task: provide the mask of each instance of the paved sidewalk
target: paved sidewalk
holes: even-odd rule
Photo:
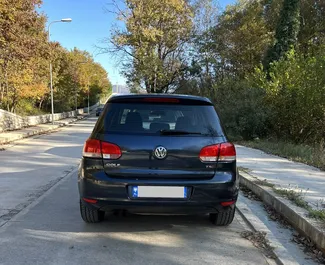
[[[325,203],[325,172],[313,167],[300,163],[290,161],[284,158],[267,154],[262,151],[237,145],[236,145],[238,166],[247,169],[248,173],[258,176],[260,179],[265,180],[264,179],[280,188],[287,188],[294,189],[298,192],[302,192],[304,199],[313,207],[320,206]]]
[[[81,114],[83,115],[78,115],[78,117],[74,117],[60,120],[55,122],[53,126],[51,123],[36,125],[38,126],[29,127],[19,130],[4,132],[0,133],[0,145],[9,143],[18,140],[32,136],[52,131],[63,126],[65,126],[71,123],[84,118],[88,116],[88,114]]]

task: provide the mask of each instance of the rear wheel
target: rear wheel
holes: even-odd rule
[[[105,212],[95,209],[91,208],[84,203],[80,199],[80,213],[83,220],[88,223],[96,223],[100,222],[104,220]]]
[[[217,213],[210,213],[210,220],[214,225],[219,226],[226,226],[231,224],[234,218],[235,212],[235,207],[229,207],[226,209],[221,210]]]

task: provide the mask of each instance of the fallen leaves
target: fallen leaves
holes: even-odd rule
[[[275,259],[276,257],[273,252],[272,249],[272,248],[269,244],[269,242],[266,237],[266,232],[262,232],[258,231],[254,232],[250,231],[245,231],[241,232],[240,236],[252,242],[253,245],[259,249],[261,249],[268,258],[270,258]]]
[[[296,243],[301,249],[315,261],[319,262],[321,264],[325,264],[325,256],[323,252],[317,248],[310,238],[303,236],[296,231],[293,234],[293,238],[290,240]]]

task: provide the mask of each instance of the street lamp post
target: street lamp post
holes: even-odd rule
[[[53,90],[53,82],[52,69],[51,56],[50,58],[50,81],[51,99],[51,106],[52,120],[52,124],[54,124],[54,107]],[[70,18],[66,18],[64,19],[59,20],[55,21],[52,21],[48,26],[48,41],[50,44],[50,28],[52,24],[57,23],[64,22],[62,23],[72,22],[72,19]]]

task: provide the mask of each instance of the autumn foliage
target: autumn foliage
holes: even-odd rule
[[[49,64],[51,59],[53,64],[55,111],[71,110],[78,106],[85,106],[87,94],[86,90],[90,89],[91,103],[96,102],[103,93],[108,93],[111,87],[107,74],[101,66],[95,63],[91,55],[86,52],[75,49],[71,51],[66,50],[58,43],[48,42],[46,26],[46,17],[35,9],[42,4],[42,0],[0,0],[0,108],[13,112],[19,112],[23,114],[33,114],[25,111],[25,109],[32,110],[28,112],[48,111],[50,109]]]

